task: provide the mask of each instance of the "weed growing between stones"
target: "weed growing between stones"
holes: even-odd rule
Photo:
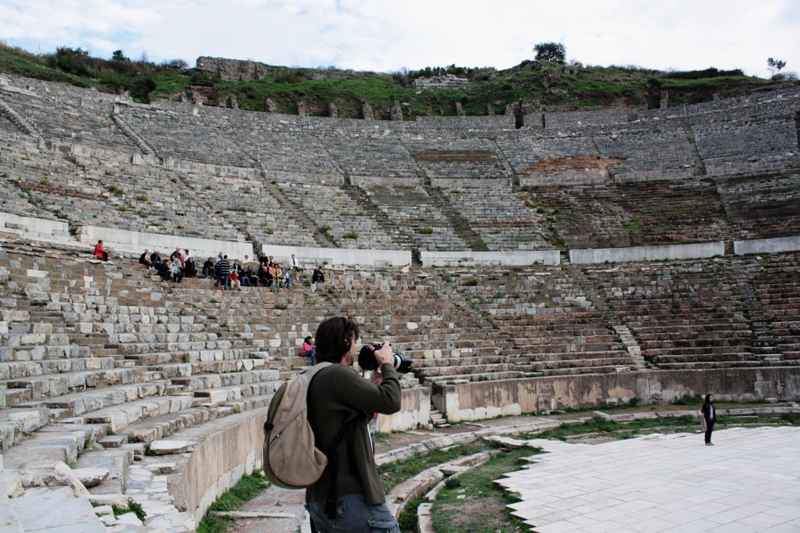
[[[144,522],[146,517],[146,513],[143,509],[141,504],[136,502],[130,499],[127,507],[123,507],[115,505],[112,505],[112,510],[116,519],[121,515],[129,512],[133,512],[140,521]]]
[[[261,471],[254,471],[252,475],[246,475],[228,492],[219,497],[209,508],[205,516],[197,527],[197,533],[224,533],[235,518],[217,515],[218,512],[225,512],[235,510],[261,494],[269,487],[269,483],[262,477]]]
[[[393,487],[429,468],[463,456],[469,455],[486,450],[489,446],[482,441],[463,445],[452,446],[444,450],[440,449],[434,449],[424,454],[411,457],[407,459],[379,466],[378,470],[384,492],[389,492]]]

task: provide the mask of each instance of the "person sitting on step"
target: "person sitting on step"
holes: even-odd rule
[[[193,257],[189,257],[189,258],[185,260],[184,265],[183,272],[184,276],[190,278],[194,278],[197,274],[197,267]]]
[[[173,282],[179,283],[183,280],[183,272],[182,263],[178,257],[174,257],[170,264],[170,268],[171,278]]]
[[[139,263],[149,269],[152,269],[153,267],[152,263],[149,257],[149,250],[146,249],[139,259]]]
[[[323,270],[321,265],[315,269],[312,275],[312,288],[315,288],[316,283],[321,283],[325,282],[325,278]]]
[[[311,366],[315,366],[315,355],[316,353],[311,343],[312,337],[308,335],[304,340],[302,347],[302,352],[304,356],[309,358]]]
[[[202,271],[205,279],[211,278],[210,277],[214,276],[215,268],[214,261],[213,257],[209,257],[203,265]]]
[[[104,248],[102,240],[99,240],[97,244],[95,245],[94,250],[94,255],[99,259],[103,261],[108,261],[109,255],[108,250]]]
[[[237,289],[241,292],[241,283],[238,271],[232,270],[229,276],[230,289],[233,290]]]

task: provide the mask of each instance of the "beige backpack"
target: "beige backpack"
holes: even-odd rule
[[[308,487],[316,483],[322,475],[328,463],[325,453],[315,446],[315,438],[307,417],[307,393],[311,381],[319,371],[333,365],[328,362],[322,362],[304,371],[281,386],[271,400],[265,425],[265,440],[263,448],[263,467],[266,477],[274,484],[280,487],[290,489],[300,489]]]

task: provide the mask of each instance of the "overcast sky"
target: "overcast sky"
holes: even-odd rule
[[[595,65],[635,65],[656,69],[694,70],[712,66],[722,69],[742,68],[747,74],[768,77],[766,61],[769,56],[788,62],[785,71],[800,72],[800,0],[661,0],[653,3],[642,0],[446,0],[77,0],[1,0],[0,5],[0,41],[39,54],[52,51],[58,46],[82,47],[95,56],[109,58],[113,50],[122,49],[127,56],[138,59],[144,51],[152,62],[180,57],[193,66],[200,55],[256,60],[274,65],[314,67],[323,66],[381,71],[444,65],[510,67],[533,56],[532,48],[535,43],[555,41],[566,45],[568,58]]]

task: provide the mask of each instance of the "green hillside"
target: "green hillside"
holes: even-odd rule
[[[455,103],[460,102],[467,115],[486,115],[490,105],[496,114],[502,114],[508,104],[521,101],[525,110],[568,110],[603,106],[658,107],[662,89],[669,89],[669,106],[710,101],[715,93],[723,97],[745,94],[778,83],[756,77],[746,76],[740,71],[717,71],[663,72],[633,67],[565,65],[544,61],[526,61],[510,69],[447,67],[389,74],[328,69],[296,68],[269,66],[269,75],[259,81],[222,81],[178,61],[156,64],[144,61],[132,61],[119,52],[113,60],[94,58],[81,49],[59,48],[56,53],[38,56],[18,49],[0,46],[0,72],[69,83],[113,93],[129,90],[135,100],[145,102],[161,98],[176,98],[181,91],[191,96],[191,86],[207,86],[221,97],[235,95],[241,109],[262,110],[265,97],[272,99],[280,113],[297,113],[297,102],[305,101],[307,114],[327,116],[329,102],[336,105],[339,117],[361,118],[361,104],[367,101],[381,118],[389,118],[391,108],[397,99],[403,104],[404,117],[455,115]],[[456,90],[419,90],[411,86],[411,81],[421,74],[452,73],[471,80],[467,88]]]

